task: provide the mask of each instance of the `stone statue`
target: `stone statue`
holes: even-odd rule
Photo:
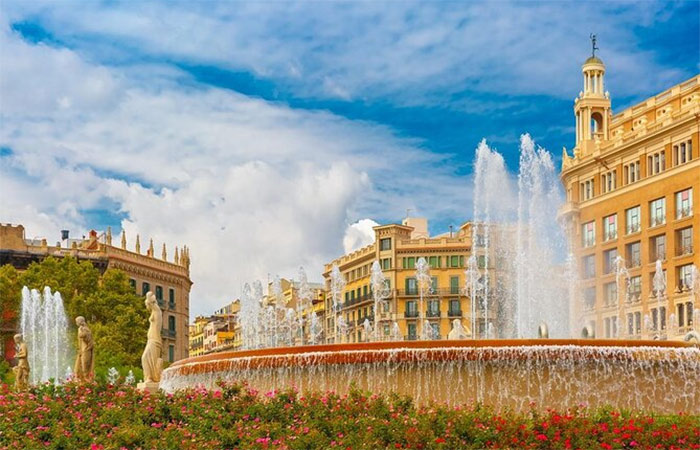
[[[23,338],[22,334],[17,334],[14,336],[14,340],[17,350],[16,356],[17,360],[17,364],[13,369],[15,376],[15,388],[18,392],[27,390],[29,386],[29,379],[30,367],[28,361],[28,353],[27,346]]]
[[[162,370],[162,340],[161,336],[162,322],[162,313],[155,297],[153,293],[149,291],[146,295],[145,303],[146,309],[150,312],[149,319],[149,327],[147,337],[147,343],[142,356],[142,366],[144,374],[144,382],[137,385],[141,389],[151,391],[156,391],[160,382]]]
[[[466,339],[467,335],[463,327],[460,319],[456,319],[452,320],[453,326],[452,330],[448,333],[448,340],[453,340]]]
[[[84,317],[78,316],[75,320],[78,330],[78,356],[77,354],[74,370],[75,378],[81,382],[90,382],[94,380],[94,341],[90,329],[88,328]]]

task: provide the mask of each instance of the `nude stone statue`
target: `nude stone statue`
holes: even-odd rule
[[[453,329],[449,332],[448,336],[448,340],[455,340],[466,339],[467,335],[459,319],[454,319],[452,323],[453,323]]]
[[[162,313],[160,308],[153,293],[149,291],[146,296],[145,304],[146,308],[150,313],[149,318],[149,327],[147,337],[147,343],[142,356],[142,364],[144,375],[144,384],[156,384],[160,382],[162,370],[162,340],[161,336],[162,322]]]
[[[17,349],[16,355],[17,360],[17,364],[13,369],[15,376],[15,388],[18,392],[27,390],[29,386],[29,379],[30,367],[28,361],[28,353],[27,346],[23,338],[22,334],[15,334],[14,339]]]
[[[76,379],[82,382],[90,382],[94,380],[94,341],[90,329],[88,328],[84,317],[78,316],[75,320],[78,330],[78,353],[75,364],[74,371]]]

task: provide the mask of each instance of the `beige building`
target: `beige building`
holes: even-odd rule
[[[297,319],[302,318],[303,327],[296,339],[295,345],[302,345],[302,335],[304,344],[309,342],[311,317],[312,313],[318,317],[322,327],[325,310],[325,294],[323,283],[308,282],[307,285],[310,291],[311,297],[311,302],[306,309],[299,309],[300,296],[299,295],[300,282],[292,279],[281,278],[280,282],[282,297],[285,308],[291,308],[295,310]],[[272,282],[268,283],[268,292],[263,299],[263,305],[269,305],[274,304],[276,300],[272,291]],[[323,335],[327,331],[324,328]]]
[[[581,275],[581,288],[571,317],[584,319],[572,327],[592,326],[597,337],[679,339],[693,327],[693,304],[698,305],[698,291],[692,286],[700,259],[697,247],[700,237],[700,144],[699,140],[700,106],[700,76],[694,77],[627,109],[613,114],[610,97],[604,86],[605,66],[595,55],[582,64],[583,90],[575,100],[576,142],[571,157],[564,148],[561,177],[566,193],[566,202],[559,214],[566,222]]]
[[[375,242],[326,264],[323,276],[326,282],[326,342],[361,342],[367,339],[362,325],[366,318],[374,324],[374,302],[370,285],[371,265],[378,260],[390,288],[387,306],[379,311],[380,334],[389,340],[393,333],[393,323],[397,322],[402,339],[410,340],[417,339],[421,331],[419,304],[419,291],[416,278],[416,261],[423,256],[430,265],[432,292],[424,301],[423,315],[440,339],[445,339],[452,328],[452,321],[458,318],[469,336],[471,336],[471,302],[464,294],[466,264],[472,252],[472,232],[470,223],[464,224],[459,230],[430,238],[427,220],[423,218],[406,218],[401,225],[393,224],[374,227]],[[331,273],[333,265],[337,265],[345,280],[345,287],[341,295],[339,315],[343,316],[349,328],[347,334],[339,339],[335,335],[335,324],[336,316],[333,312],[333,299],[330,293]]]
[[[38,262],[49,256],[59,257],[72,256],[80,260],[88,260],[102,272],[109,268],[120,269],[129,276],[131,285],[138,295],[144,295],[149,291],[153,291],[163,312],[163,361],[173,362],[188,356],[188,344],[189,296],[192,283],[190,279],[190,261],[189,250],[184,246],[180,251],[176,246],[172,259],[168,259],[164,243],[158,258],[151,240],[145,254],[141,252],[139,235],[132,250],[127,250],[126,235],[122,233],[120,246],[112,246],[112,237],[110,228],[101,235],[92,230],[87,237],[70,240],[66,231],[54,247],[47,244],[47,239],[26,239],[24,226],[0,225],[0,265],[11,264],[19,270],[24,270],[33,262]]]

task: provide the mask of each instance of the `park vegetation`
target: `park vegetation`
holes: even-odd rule
[[[301,393],[291,390],[261,394],[240,385],[221,385],[215,390],[195,389],[180,391],[175,394],[148,394],[117,381],[113,384],[75,384],[34,386],[29,392],[15,393],[6,385],[0,387],[0,448],[121,450],[152,449],[198,450],[203,449],[475,449],[487,448],[560,449],[700,449],[700,417],[691,415],[660,415],[603,408],[591,409],[581,406],[565,411],[543,411],[539,408],[520,413],[495,411],[477,404],[453,407],[436,404],[417,407],[410,398],[396,395],[375,395],[353,389],[348,395],[318,392]]]
[[[96,376],[104,378],[109,368],[114,367],[123,375],[132,370],[138,380],[141,374],[140,357],[146,342],[147,322],[147,312],[142,298],[135,294],[125,273],[116,269],[108,269],[102,274],[88,261],[77,261],[74,257],[57,258],[49,257],[38,263],[32,263],[25,272],[20,272],[10,265],[0,266],[0,319],[4,329],[19,328],[22,286],[42,291],[46,286],[61,293],[73,336],[76,330],[74,319],[78,316],[85,317],[95,340],[95,368]],[[0,366],[0,374],[5,382],[11,382],[12,375],[6,362]],[[75,338],[69,343],[75,346]]]

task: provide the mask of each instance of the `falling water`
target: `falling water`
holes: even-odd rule
[[[618,314],[616,318],[617,322],[616,324],[617,336],[614,337],[622,336],[625,332],[625,328],[623,325],[623,320],[625,316],[625,309],[630,300],[630,275],[626,265],[625,261],[622,257],[617,256],[614,261],[617,291],[617,298]],[[622,281],[622,290],[620,287]]]
[[[382,270],[378,261],[374,261],[371,268],[370,283],[374,304],[374,339],[379,341],[380,333],[379,325],[381,321],[380,314],[380,305],[383,309],[385,303],[391,292],[386,278]]]
[[[520,166],[516,193],[501,154],[491,149],[482,140],[476,151],[474,187],[474,222],[472,230],[474,261],[469,261],[466,291],[472,295],[472,310],[479,309],[476,314],[472,313],[473,335],[488,336],[491,330],[497,330],[499,337],[534,337],[541,322],[546,321],[552,337],[569,337],[569,307],[566,286],[571,284],[572,274],[554,270],[563,262],[566,240],[556,218],[561,198],[559,184],[551,155],[544,149],[536,147],[529,135],[522,135],[520,145]]]
[[[657,301],[661,301],[662,297],[665,295],[666,287],[666,280],[662,266],[662,261],[657,259],[655,266],[655,273],[653,279],[653,288],[655,297]]]
[[[20,328],[26,342],[29,355],[30,379],[32,383],[42,383],[52,379],[57,383],[65,377],[65,367],[69,365],[70,353],[67,335],[68,329],[68,320],[65,312],[62,298],[59,292],[51,293],[50,287],[45,287],[43,296],[36,290],[30,290],[25,286],[22,290],[22,296]]]
[[[421,330],[417,330],[419,338],[426,340],[431,338],[431,334],[432,328],[427,320],[424,319],[425,305],[425,300],[432,292],[432,280],[430,275],[429,266],[425,258],[421,256],[416,263],[416,270],[415,275],[419,297],[418,314],[418,322],[421,326]],[[431,330],[426,330],[426,325]]]
[[[336,263],[332,267],[330,277],[330,291],[332,302],[332,313],[334,318],[335,330],[335,342],[337,343],[341,342],[340,335],[340,325],[339,321],[343,317],[339,314],[341,306],[341,298],[342,292],[345,286],[345,280]]]

